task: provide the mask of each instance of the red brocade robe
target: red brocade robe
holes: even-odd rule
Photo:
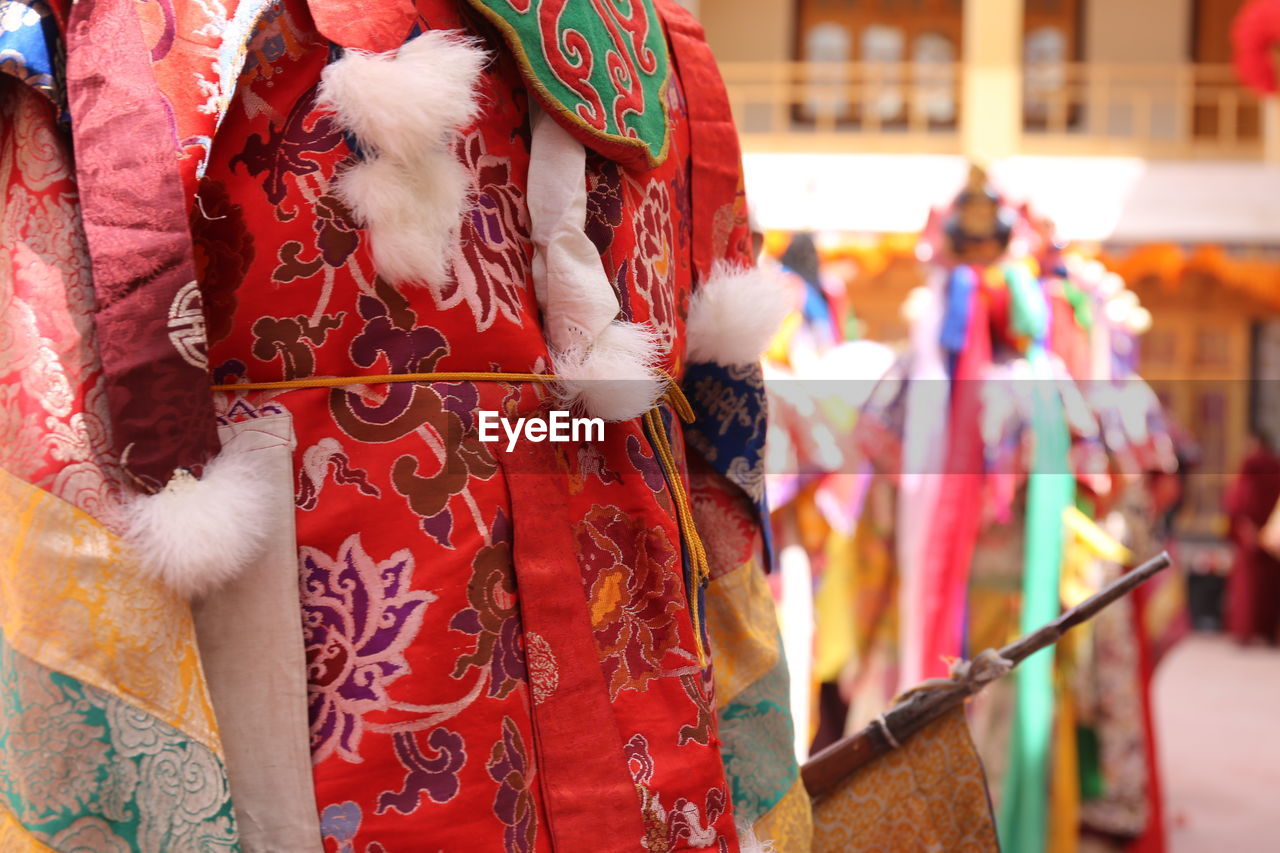
[[[307,794],[284,791],[298,835],[329,851],[739,850],[740,833],[753,825],[780,850],[804,848],[809,816],[792,755],[785,672],[764,580],[758,456],[723,441],[747,429],[746,446],[763,439],[759,368],[693,373],[684,356],[689,299],[716,262],[751,263],[736,147],[727,113],[708,117],[705,88],[719,83],[697,26],[671,3],[658,2],[672,47],[672,82],[664,91],[669,146],[660,164],[616,160],[587,146],[587,191],[586,234],[597,249],[625,320],[653,327],[665,351],[662,370],[684,383],[698,421],[684,431],[674,402],[660,403],[661,443],[639,418],[606,424],[603,439],[552,443],[479,441],[479,410],[520,418],[551,406],[546,386],[507,375],[550,372],[535,284],[527,191],[531,136],[529,83],[497,28],[464,3],[371,4],[359,19],[329,3],[287,0],[255,10],[227,8],[222,41],[202,26],[203,4],[136,7],[177,146],[203,319],[213,411],[224,444],[253,443],[287,473],[292,512],[274,523],[275,584],[286,583],[300,630],[276,647],[240,646],[209,624],[250,635],[265,565],[236,580],[241,598],[189,607],[122,562],[130,583],[164,599],[154,636],[198,645],[204,668],[188,654],[183,683],[205,716],[171,723],[208,747],[210,759],[195,779],[218,789],[219,849],[237,849],[224,771],[243,838],[274,821],[236,788],[254,756],[229,744],[255,725],[302,749],[311,764]],[[463,31],[493,55],[481,72],[479,116],[448,142],[473,191],[446,280],[394,286],[375,270],[368,233],[331,189],[334,178],[356,158],[355,142],[315,100],[335,46],[396,49],[409,29]],[[12,417],[1,465],[17,489],[65,501],[115,538],[129,482],[111,432],[89,309],[87,250],[78,229],[70,137],[57,121],[58,101],[0,77],[7,118],[0,150],[11,154],[37,135],[53,171],[23,153],[5,175],[7,196],[34,191],[45,207],[8,208],[6,262],[16,271],[41,226],[34,214],[50,210],[71,249],[54,266],[68,292],[32,290],[23,298],[69,326],[46,374],[67,385],[64,419],[80,431],[60,444],[53,429]],[[506,377],[242,391],[239,383],[428,372],[502,374]],[[37,412],[33,360],[0,357],[0,390]],[[710,585],[703,593],[681,525],[679,490],[686,490],[706,548]],[[24,822],[19,794],[0,785],[18,819],[0,837],[51,839],[62,824]],[[85,800],[79,822],[130,840],[129,831]],[[723,684],[752,701],[728,715]],[[199,327],[197,315],[170,314],[170,330]],[[118,673],[107,667],[94,685],[113,692]],[[242,697],[292,697],[293,710]],[[208,82],[226,67],[240,68],[238,79]],[[307,731],[279,728],[293,712]],[[669,442],[678,472],[661,463]]]

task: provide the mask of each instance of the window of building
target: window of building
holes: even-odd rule
[[[804,60],[811,62],[846,62],[852,59],[851,41],[848,29],[838,23],[827,22],[815,26],[806,32],[805,41]]]
[[[905,34],[901,28],[886,25],[874,24],[863,29],[861,33],[859,59],[870,67],[866,68],[865,102],[869,108],[875,111],[881,123],[894,122],[902,116],[905,106],[901,65],[905,58]]]
[[[931,124],[954,124],[957,112],[957,93],[955,65],[957,58],[954,43],[944,34],[937,32],[925,32],[916,37],[911,56],[914,63],[915,97],[916,106]]]
[[[838,23],[826,22],[810,28],[805,34],[804,60],[817,65],[808,72],[808,84],[804,100],[804,117],[810,119],[829,118],[839,121],[849,117],[850,107],[847,95],[848,73],[848,64],[852,57],[852,40],[847,28]]]
[[[1028,119],[1042,121],[1047,119],[1055,98],[1059,97],[1066,82],[1067,37],[1059,27],[1043,26],[1027,33],[1024,42],[1024,110]]]

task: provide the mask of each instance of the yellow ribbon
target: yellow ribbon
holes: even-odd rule
[[[1069,531],[1079,538],[1093,555],[1101,559],[1131,567],[1135,558],[1131,551],[1104,530],[1094,521],[1074,506],[1068,506],[1063,512],[1063,521]]]

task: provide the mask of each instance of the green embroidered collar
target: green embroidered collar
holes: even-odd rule
[[[665,91],[671,76],[671,63],[664,34],[653,0],[468,0],[473,6],[500,29],[544,108],[585,144],[610,157],[636,167],[655,167],[667,156],[669,130]]]

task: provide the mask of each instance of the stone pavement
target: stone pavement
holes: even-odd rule
[[[1165,806],[1170,853],[1270,853],[1280,850],[1280,650],[1257,647],[1241,648],[1219,635],[1195,634],[1182,641],[1159,666],[1154,684],[1155,710],[1165,788]]]

